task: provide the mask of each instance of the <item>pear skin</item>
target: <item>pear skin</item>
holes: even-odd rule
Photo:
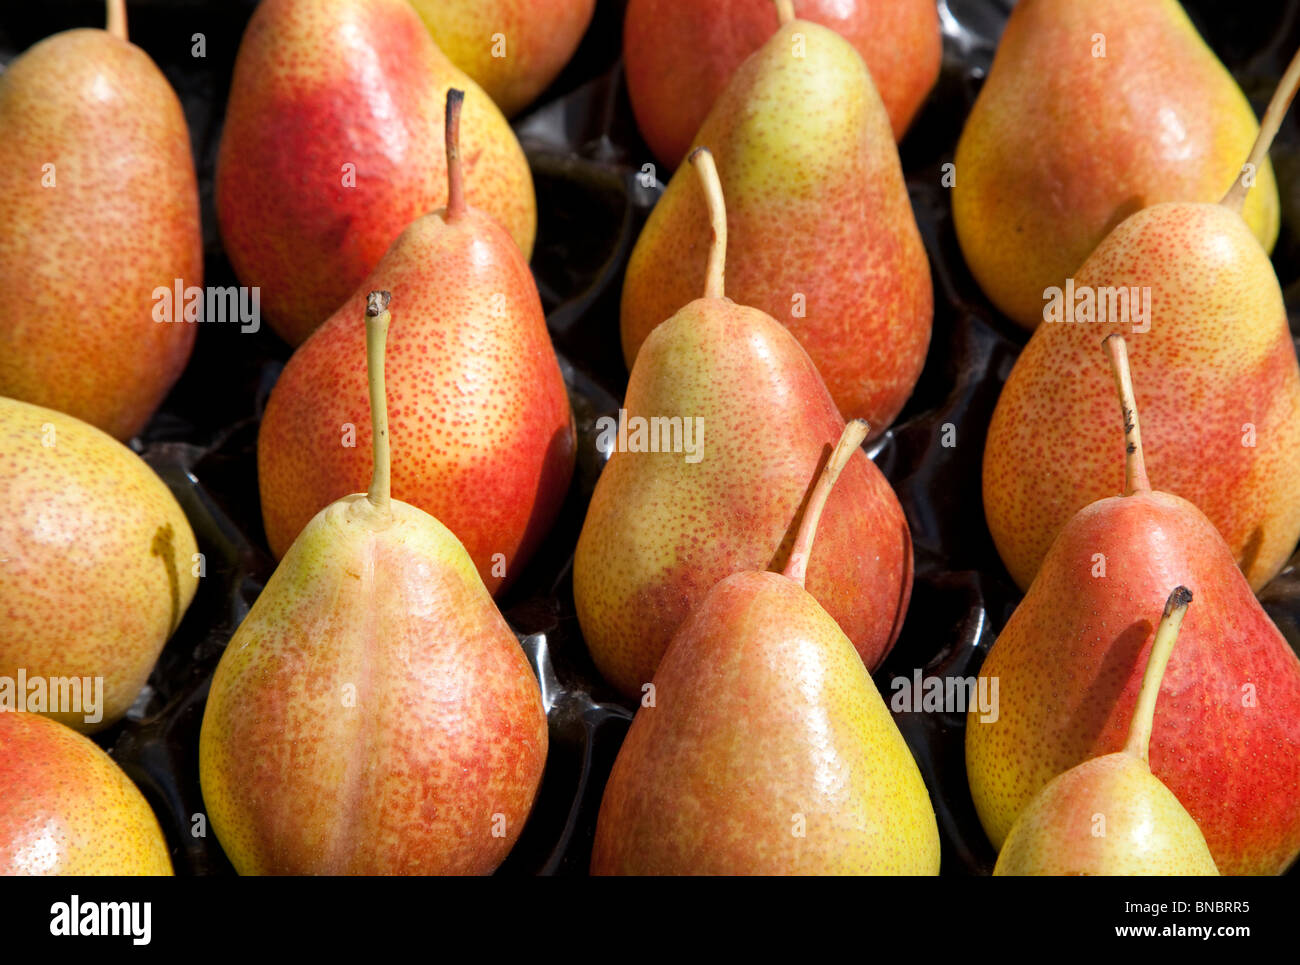
[[[988,76],[966,122],[956,149],[952,213],[961,249],[976,281],[998,309],[1027,329],[1041,326],[1046,287],[1063,285],[1110,231],[1139,209],[1169,201],[1214,202],[1236,175],[1259,129],[1254,112],[1235,80],[1206,44],[1176,0],[1025,0],[1013,8]],[[1243,214],[1258,243],[1271,251],[1279,229],[1279,204],[1273,170],[1265,160]]]
[[[529,105],[554,80],[576,51],[592,18],[596,0],[411,0],[439,47],[452,62],[479,84],[508,118]]]
[[[809,354],[844,418],[866,418],[875,434],[884,431],[902,408],[921,372],[930,338],[933,298],[928,260],[911,207],[888,117],[862,58],[844,38],[821,25],[797,19],[780,27],[735,73],[692,142],[712,149],[723,184],[732,250],[727,266],[727,292],[739,303],[759,309],[785,325]],[[621,301],[622,345],[629,370],[653,329],[698,296],[703,287],[710,234],[708,213],[694,173],[684,166],[677,171],[649,217],[629,260]]]
[[[0,831],[0,875],[121,876],[172,876],[169,850],[157,820],[143,795],[107,754],[87,738],[50,719],[33,713],[0,712]]]
[[[203,284],[203,260],[197,183],[185,118],[176,94],[147,54],[127,41],[124,17],[110,30],[73,29],[42,40],[0,72],[0,308],[0,394],[70,414],[124,441],[140,431],[179,377],[190,355],[197,328],[182,320],[180,306],[162,304],[154,293]]]
[[[511,128],[488,96],[440,52],[407,0],[342,0],[323,4],[308,0],[263,0],[252,14],[236,59],[214,182],[216,209],[224,247],[242,284],[261,287],[261,305],[271,326],[291,345],[298,345],[357,289],[409,223],[447,203],[447,173],[443,144],[445,91],[450,87],[466,91],[465,188],[470,204],[495,217],[528,258],[533,244],[536,215],[530,169]]]
[[[299,534],[225,650],[211,684],[200,736],[199,767],[204,800],[221,845],[241,874],[488,874],[505,858],[523,828],[541,780],[548,747],[547,721],[536,678],[516,639],[495,606],[467,552],[451,531],[425,512],[391,497],[390,450],[383,357],[389,319],[389,292],[372,292],[365,306],[374,463],[369,490],[329,504]]]
[[[986,441],[983,468],[984,511],[997,548],[1018,586],[1028,587],[1055,537],[1075,512],[1113,492],[1122,475],[1123,451],[1114,445],[1114,390],[1105,366],[1097,363],[1095,344],[1109,332],[1129,338],[1148,469],[1164,490],[1193,502],[1218,528],[1253,589],[1258,590],[1284,566],[1300,536],[1300,372],[1281,293],[1270,262],[1238,214],[1219,204],[1170,203],[1143,209],[1114,230],[1075,274],[1076,287],[1150,288],[1149,331],[1118,323],[1047,323],[1038,328],[1017,361],[999,398]],[[1024,471],[1027,453],[1033,453],[1035,472]]]
[[[651,678],[676,629],[716,583],[732,573],[784,565],[800,515],[824,455],[843,431],[844,423],[811,360],[785,328],[761,311],[735,304],[722,293],[727,221],[719,193],[714,214],[719,229],[709,256],[710,280],[705,297],[692,301],[651,333],[633,368],[625,400],[626,419],[691,419],[696,427],[696,452],[613,451],[595,487],[575,553],[573,582],[576,608],[586,643],[601,674],[627,696],[634,698]],[[808,569],[808,591],[837,621],[870,669],[878,665],[893,645],[902,624],[912,586],[912,545],[906,520],[890,484],[863,452],[855,453],[829,500],[817,550]],[[708,150],[696,149],[696,162],[705,165]]]
[[[684,159],[696,132],[736,69],[769,39],[778,22],[777,6],[770,0],[731,0],[725,3],[702,3],[697,0],[629,0],[625,13],[623,47],[629,96],[641,133],[658,160],[674,168]],[[817,23],[845,37],[864,59],[885,106],[895,140],[900,140],[937,80],[943,51],[937,9],[932,0],[798,0],[794,10],[800,19]]]
[[[1300,661],[1259,604],[1218,531],[1193,504],[1175,495],[1150,489],[1145,471],[1132,468],[1143,452],[1131,387],[1123,407],[1130,447],[1125,494],[1102,499],[1079,511],[1060,531],[1028,591],[988,654],[979,675],[999,680],[1001,715],[991,724],[967,717],[966,759],[972,799],[993,845],[1001,846],[1017,816],[1049,780],[1085,760],[1121,749],[1133,711],[1153,630],[1151,615],[1162,610],[1168,586],[1184,585],[1195,595],[1164,676],[1150,747],[1151,770],[1179,800],[1199,826],[1222,874],[1279,874],[1294,861],[1300,845]],[[1111,446],[1123,451],[1111,408]]]
[[[1181,585],[1171,593],[1150,651],[1139,696],[1124,749],[1082,763],[1050,781],[1017,818],[998,857],[994,875],[1219,875],[1200,829],[1175,796],[1149,770],[1149,744],[1161,681],[1193,594]]]
[[[837,624],[803,587],[815,535],[830,492],[869,429],[858,419],[846,426],[811,492],[783,572],[735,572],[716,585],[680,627],[643,698],[606,784],[597,823],[591,866],[592,874],[938,874],[938,829],[925,784],[907,746],[854,648]]]
[[[401,291],[402,299],[395,305],[387,372],[393,407],[394,460],[391,485],[396,496],[432,514],[455,532],[477,565],[484,581],[495,594],[515,577],[552,523],[568,488],[575,457],[574,432],[566,387],[548,333],[538,293],[526,261],[505,231],[484,213],[460,203],[417,219],[401,235],[362,286],[291,358],[271,394],[258,434],[258,465],[263,517],[271,551],[280,558],[310,519],[329,502],[364,488],[371,471],[364,333],[358,324],[370,290]],[[349,425],[356,435],[343,444]]]
[[[197,589],[195,537],[184,513],[167,486],[139,456],[101,430],[64,413],[0,397],[0,541],[5,559],[0,587],[0,676],[15,680],[21,668],[29,678],[102,677],[102,704],[97,715],[75,711],[50,714],[76,730],[92,732],[105,728],[125,714],[145,684],[164,645],[179,624]]]

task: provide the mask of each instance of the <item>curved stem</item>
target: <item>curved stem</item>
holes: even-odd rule
[[[795,18],[795,14],[793,6],[793,0],[775,0],[780,25],[784,26]]]
[[[463,175],[459,147],[459,123],[464,94],[461,90],[450,88],[447,93],[445,115],[445,136],[448,185],[448,198],[445,220],[452,221],[462,216],[466,208],[463,184]]]
[[[725,266],[727,239],[727,227],[726,210],[719,177],[712,155],[707,147],[697,147],[688,158],[699,176],[705,196],[712,230],[712,239],[707,265],[704,298],[723,298],[725,286]]]
[[[801,523],[796,535],[789,559],[784,570],[784,575],[797,582],[800,586],[804,585],[806,569],[819,521],[830,493],[840,473],[851,457],[859,448],[869,431],[868,423],[862,419],[854,419],[846,425],[838,442],[826,464],[807,503]]]
[[[107,0],[107,15],[106,30],[112,35],[124,41],[128,40],[125,0]]]
[[[392,296],[386,291],[371,291],[367,297],[366,322],[367,366],[373,437],[373,472],[368,494],[369,501],[380,512],[389,512],[391,500],[390,481],[391,467],[384,369],[386,339],[390,320],[389,306]]]
[[[1257,177],[1260,167],[1266,162],[1268,151],[1286,113],[1300,86],[1300,50],[1297,50],[1272,97],[1261,122],[1258,135],[1241,173],[1234,182],[1220,203],[1240,213],[1247,193]],[[1254,176],[1248,178],[1248,173]]]
[[[1124,750],[1139,757],[1144,762],[1149,762],[1149,745],[1152,732],[1155,708],[1163,677],[1188,606],[1192,599],[1192,593],[1187,587],[1180,585],[1174,589],[1168,598],[1152,645]]]
[[[1125,495],[1151,490],[1145,466],[1140,429],[1125,340],[1121,335],[1111,334],[1102,341],[1108,352],[1118,391],[1124,425],[1125,443]]]

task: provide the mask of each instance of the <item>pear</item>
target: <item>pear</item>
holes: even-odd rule
[[[454,64],[481,86],[506,116],[512,116],[532,102],[551,82],[576,52],[594,12],[595,0],[410,0],[440,48]]]
[[[16,683],[21,670],[30,684],[40,677],[46,706],[33,706],[31,689],[23,707],[44,712],[77,729],[93,733],[121,719],[144,686],[162,648],[184,616],[198,586],[195,537],[182,510],[169,489],[140,457],[103,431],[63,413],[0,396],[0,541],[3,575],[0,579],[0,679]],[[80,706],[53,708],[50,691],[64,677],[64,699]]]
[[[391,474],[395,495],[434,515],[457,534],[494,594],[513,579],[551,524],[567,491],[575,459],[574,429],[566,391],[533,278],[515,243],[490,217],[466,204],[458,143],[461,91],[448,93],[447,119],[449,200],[446,208],[418,219],[404,231],[355,295],[295,352],[272,392],[258,435],[258,467],[265,527],[272,552],[280,558],[312,517],[332,501],[363,488],[370,472],[366,426],[355,415],[365,407],[364,334],[356,324],[370,290],[398,290],[404,294],[395,316],[389,374],[395,402],[393,427],[399,455]]]
[[[691,302],[657,328],[645,344],[630,375],[620,436],[627,435],[627,445],[613,452],[595,487],[575,552],[573,580],[576,609],[587,645],[600,672],[625,695],[636,696],[651,678],[677,627],[717,582],[732,573],[780,565],[789,552],[796,520],[824,457],[845,425],[809,357],[785,328],[759,310],[734,304],[723,291],[728,225],[716,170],[708,150],[700,147],[692,156],[714,223],[705,296]],[[829,503],[818,552],[809,569],[808,590],[846,632],[869,669],[878,665],[897,639],[912,587],[912,550],[908,525],[893,490],[865,454],[856,454]],[[683,452],[663,444],[648,452],[636,436],[655,424],[680,426]]]
[[[128,41],[123,0],[109,0],[108,30],[78,29],[59,33],[33,46],[0,73],[0,296],[0,394],[65,412],[125,441],[140,431],[178,378],[190,356],[196,330],[157,295],[202,284],[203,260],[197,183],[185,118],[177,96],[149,56]]]
[[[786,325],[811,357],[844,418],[866,418],[876,433],[883,432],[903,406],[921,372],[930,338],[933,296],[928,262],[910,203],[888,118],[865,64],[849,42],[825,26],[801,20],[786,20],[757,52],[744,61],[714,105],[693,141],[714,150],[728,204],[728,229],[734,250],[728,262],[728,288],[739,303],[759,309]],[[709,216],[693,175],[684,167],[675,174],[651,214],[630,257],[622,294],[621,315],[623,354],[630,369],[653,328],[698,296],[705,278],[701,249],[709,242]]]
[[[200,733],[199,764],[203,796],[215,833],[240,874],[484,874],[492,871],[510,851],[530,811],[544,768],[549,736],[539,686],[518,642],[495,606],[466,551],[451,531],[429,514],[391,497],[383,357],[390,293],[373,292],[365,307],[375,469],[368,492],[344,497],[320,511],[297,538],[229,643],[213,678]]]
[[[252,14],[236,59],[214,180],[216,209],[225,250],[242,284],[261,287],[261,304],[274,331],[296,346],[348,299],[410,222],[446,203],[443,94],[449,86],[466,91],[465,189],[470,203],[496,217],[528,258],[533,243],[537,213],[528,163],[507,122],[487,95],[441,53],[408,0],[263,0]]]
[[[625,13],[623,50],[629,95],[639,129],[659,161],[673,168],[686,156],[693,137],[736,69],[770,37],[779,13],[771,0],[730,0],[726,3],[701,3],[696,0],[629,0]],[[800,0],[794,8],[800,18],[830,28],[848,40],[864,59],[887,111],[894,139],[900,140],[938,78],[943,48],[936,4],[930,0]]]
[[[836,478],[867,434],[865,422],[847,424],[811,495],[787,564],[782,572],[734,572],[711,589],[675,635],[621,747],[601,800],[591,863],[592,874],[938,874],[940,856],[937,824],[924,781],[882,698],[847,637],[802,585],[818,522]]]
[[[1018,815],[1051,779],[1089,758],[1121,750],[1140,687],[1140,658],[1152,635],[1150,615],[1163,605],[1170,585],[1187,586],[1198,602],[1188,613],[1161,686],[1161,714],[1154,724],[1150,745],[1151,772],[1176,796],[1200,828],[1222,874],[1277,874],[1289,867],[1300,848],[1300,661],[1256,600],[1221,536],[1195,505],[1173,494],[1150,490],[1124,338],[1111,335],[1106,341],[1120,390],[1126,449],[1125,494],[1100,500],[1078,512],[1060,532],[1025,597],[990,650],[979,675],[999,681],[1000,713],[995,723],[967,717],[966,768],[977,813],[995,847],[1001,847]]]
[[[1154,639],[1127,740],[1123,750],[1091,759],[1052,779],[1023,811],[1010,831],[994,870],[994,875],[1219,875],[1199,827],[1167,787],[1149,771],[1149,744],[1162,677],[1192,595],[1187,588],[1179,586],[1170,595]]]
[[[171,876],[172,870],[167,844],[153,812],[138,789],[105,752],[87,738],[53,720],[31,713],[0,712],[0,871],[0,875],[125,876]]]
[[[1147,426],[1147,460],[1165,489],[1194,503],[1217,527],[1255,591],[1282,569],[1300,537],[1300,372],[1279,284],[1269,259],[1240,216],[1242,193],[1253,179],[1261,187],[1267,149],[1300,80],[1299,55],[1278,88],[1242,175],[1221,203],[1169,202],[1140,210],[1114,229],[1075,273],[1073,290],[1081,313],[1091,305],[1095,323],[1074,322],[1067,289],[1061,293],[1063,321],[1040,325],[1015,364],[998,401],[986,441],[983,470],[984,509],[996,546],[1017,584],[1027,588],[1059,530],[1081,508],[1112,493],[1122,457],[1106,433],[1113,396],[1103,367],[1082,364],[1095,340],[1110,332],[1131,333],[1136,378]],[[1036,473],[1022,470],[1026,452],[1035,452]],[[1095,302],[1104,289],[1109,304],[1103,318]]]
[[[1024,0],[1013,8],[987,78],[966,121],[956,149],[953,214],[958,240],[972,274],[997,309],[1030,330],[1042,322],[1044,289],[1063,285],[1110,231],[1139,209],[1167,201],[1212,202],[1233,178],[1258,129],[1251,106],[1227,69],[1208,47],[1176,0]],[[1247,225],[1264,249],[1271,250],[1279,230],[1279,202],[1272,168],[1265,162],[1258,173],[1259,187],[1243,210]]]

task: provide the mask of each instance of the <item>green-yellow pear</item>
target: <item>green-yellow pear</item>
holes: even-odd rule
[[[383,354],[389,318],[387,292],[372,292],[366,304],[367,346],[375,469],[368,492],[344,497],[321,510],[298,535],[224,652],[212,682],[199,739],[199,772],[205,804],[223,849],[241,874],[487,874],[505,858],[523,828],[538,788],[547,755],[548,731],[538,683],[516,638],[496,608],[463,544],[433,516],[391,497]]]
[[[912,210],[888,116],[864,61],[847,39],[819,24],[793,18],[788,1],[782,4],[782,25],[737,69],[694,137],[694,146],[707,146],[714,154],[727,201],[728,291],[738,303],[763,311],[787,327],[813,361],[844,418],[866,418],[875,433],[884,432],[908,399],[923,367],[931,333],[933,294],[928,258]],[[630,370],[652,330],[700,295],[705,279],[705,253],[710,243],[710,217],[693,170],[680,166],[642,229],[628,264],[621,301],[621,332],[624,357]]]
[[[33,713],[0,712],[0,875],[123,876],[173,874],[168,847],[157,820],[143,795],[110,757],[91,740],[50,719]]]
[[[966,122],[956,149],[953,212],[958,241],[973,275],[993,304],[1015,321],[1032,330],[1043,320],[1044,289],[1063,284],[1115,226],[1140,209],[1167,201],[1212,202],[1235,176],[1259,129],[1251,106],[1227,69],[1205,43],[1176,0],[1023,0],[1011,12],[988,76]],[[1279,229],[1279,202],[1272,168],[1265,160],[1258,172],[1259,185],[1242,212],[1248,226],[1265,250],[1271,250]]]
[[[91,732],[110,726],[126,712],[146,682],[162,648],[180,622],[198,587],[196,539],[178,502],[164,483],[140,457],[104,432],[69,415],[0,396],[0,619],[0,677],[17,682],[20,671],[27,681],[26,709],[45,712],[76,729]],[[35,706],[37,679],[44,706]]]
[[[784,572],[738,572],[717,583],[677,632],[635,717],[606,785],[598,818],[591,867],[593,874],[938,874],[940,853],[936,820],[921,773],[877,689],[847,637],[802,585],[817,525],[834,480],[868,432],[860,419],[847,425],[811,496]]]
[[[1169,597],[1151,649],[1126,744],[1122,750],[1086,761],[1052,780],[1019,815],[1004,844],[994,870],[995,875],[1217,875],[1218,871],[1199,827],[1171,791],[1150,770],[1148,754],[1155,709],[1161,682],[1192,594],[1186,587],[1178,586]]]

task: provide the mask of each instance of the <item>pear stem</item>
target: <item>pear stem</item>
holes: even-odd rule
[[[458,89],[450,88],[447,93],[445,115],[445,136],[448,185],[448,198],[445,220],[452,221],[462,217],[466,209],[459,146],[459,124],[464,92]]]
[[[838,442],[824,468],[809,499],[787,563],[783,574],[803,587],[805,580],[806,569],[819,521],[831,491],[841,471],[869,433],[869,424],[864,419],[855,419],[847,423]]]
[[[1111,334],[1102,341],[1108,352],[1119,396],[1124,426],[1125,442],[1125,495],[1149,491],[1150,485],[1145,466],[1140,427],[1131,377],[1126,344],[1122,335]]]
[[[719,177],[712,155],[708,148],[700,146],[693,151],[688,159],[698,173],[705,195],[712,232],[712,241],[707,264],[704,298],[724,298],[725,282],[725,266],[727,239],[727,222],[725,204]]]
[[[112,35],[123,41],[127,41],[128,37],[125,0],[107,0],[107,15],[106,30]]]
[[[369,501],[380,512],[389,513],[391,501],[391,466],[384,369],[386,340],[390,321],[389,305],[392,297],[388,291],[372,291],[367,295],[366,323],[367,365],[373,437],[373,472],[368,494]]]
[[[778,14],[779,24],[783,26],[795,19],[795,14],[793,6],[793,0],[775,0]]]
[[[1180,585],[1174,589],[1168,598],[1150,652],[1124,751],[1139,757],[1145,763],[1149,763],[1149,747],[1153,726],[1155,708],[1165,671],[1178,636],[1188,606],[1192,599],[1192,593],[1187,587]]]
[[[1300,50],[1297,50],[1284,74],[1267,107],[1252,149],[1240,173],[1220,203],[1225,206],[1240,213],[1246,196],[1251,186],[1256,180],[1259,169],[1266,161],[1268,151],[1280,127],[1282,121],[1300,86]]]

